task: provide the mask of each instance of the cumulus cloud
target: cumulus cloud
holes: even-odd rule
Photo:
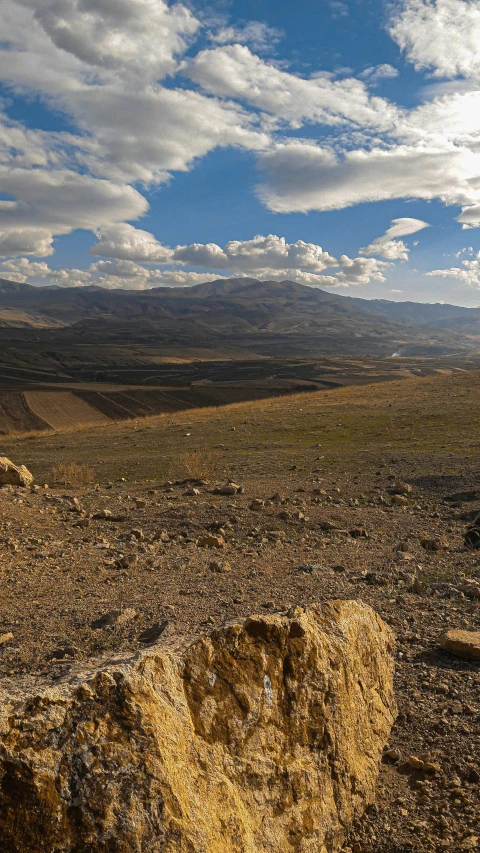
[[[331,75],[317,75],[306,79],[280,69],[274,64],[263,60],[251,52],[248,47],[237,44],[202,51],[183,63],[183,73],[209,93],[218,96],[237,98],[258,109],[263,110],[287,121],[294,127],[299,127],[306,121],[335,126],[345,123],[385,130],[392,127],[399,113],[397,108],[384,99],[372,96],[363,82],[351,77],[339,80],[332,79]]]
[[[172,259],[172,250],[158,242],[152,234],[126,223],[117,224],[102,228],[97,230],[98,243],[94,244],[89,250],[90,254],[106,257],[111,257],[123,260],[150,263],[169,263]]]
[[[480,190],[473,179],[480,182],[480,151],[470,151],[466,149],[398,145],[388,149],[352,150],[340,155],[314,142],[294,141],[280,144],[260,156],[259,161],[266,178],[259,188],[260,197],[275,212],[283,212],[340,209],[364,202],[403,198],[441,199],[447,204],[467,205],[480,198]]]
[[[53,254],[54,250],[52,245],[53,239],[53,235],[50,231],[39,228],[4,228],[0,233],[0,257],[8,257],[29,254],[39,257],[45,257]],[[0,202],[0,212],[2,207],[2,202]]]
[[[425,221],[413,218],[404,217],[392,220],[391,225],[383,235],[373,240],[369,246],[360,249],[360,254],[365,255],[377,255],[388,260],[400,260],[407,261],[409,256],[409,249],[403,240],[395,239],[415,233],[429,226]]]
[[[53,269],[44,262],[33,262],[26,258],[17,258],[0,263],[0,277],[19,282],[29,282],[46,286],[73,287],[97,286],[109,289],[127,289],[142,290],[157,287],[184,287],[217,279],[217,275],[206,273],[199,273],[173,269],[169,270],[148,269],[131,261],[100,261],[93,263],[86,269],[69,268],[63,269]]]
[[[388,63],[384,63],[379,65],[369,67],[359,74],[360,78],[367,81],[369,85],[377,85],[381,80],[390,79],[397,77],[399,73],[398,70]]]
[[[184,52],[200,23],[186,7],[180,3],[170,6],[162,0],[126,0],[116,3],[105,0],[43,0],[20,0],[20,4],[34,12],[34,20],[57,48],[77,58],[80,62],[107,72],[126,71],[130,74],[153,82],[172,72],[176,65],[176,57]]]
[[[466,77],[478,76],[480,72],[480,8],[477,0],[404,0],[395,7],[389,30],[390,34],[417,70],[428,69],[434,76],[450,78],[460,75]]]
[[[275,27],[270,26],[264,22],[256,21],[249,21],[241,26],[225,26],[209,34],[210,41],[220,44],[235,43],[248,45],[259,52],[274,47],[283,36],[283,31]]]
[[[196,244],[175,248],[173,255],[173,260],[196,266],[212,267],[216,269],[230,269],[234,272],[247,272],[252,274],[266,270],[281,270],[285,272],[291,270],[300,270],[319,272],[328,267],[336,265],[336,260],[318,245],[299,240],[289,245],[284,238],[273,235],[264,236],[258,235],[251,240],[245,241],[229,241],[222,250],[217,244]]]
[[[466,206],[460,215],[456,217],[456,220],[462,224],[462,228],[464,229],[480,227],[480,204],[476,204],[474,205]]]
[[[436,269],[426,273],[427,276],[455,279],[468,286],[480,289],[480,253],[479,251],[473,260],[465,260],[461,262],[461,267],[455,267],[447,269]]]

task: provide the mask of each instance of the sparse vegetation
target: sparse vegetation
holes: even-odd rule
[[[60,463],[52,467],[50,474],[50,479],[52,484],[68,486],[74,488],[91,486],[95,479],[95,473],[93,468],[87,464],[79,464],[75,462],[69,462],[67,463]]]

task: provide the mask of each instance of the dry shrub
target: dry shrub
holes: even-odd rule
[[[213,478],[219,465],[219,457],[218,453],[198,451],[190,451],[183,454],[174,476],[177,478],[187,478],[196,480]]]
[[[87,464],[77,464],[75,461],[70,463],[61,463],[52,467],[50,474],[51,481],[60,485],[72,487],[82,487],[91,485],[94,481],[95,477],[95,473],[92,467]]]

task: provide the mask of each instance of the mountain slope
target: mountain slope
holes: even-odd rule
[[[398,304],[348,298],[292,282],[261,281],[241,278],[209,282],[189,288],[161,288],[144,291],[108,290],[96,287],[80,288],[38,288],[23,284],[0,281],[0,317],[10,311],[31,319],[31,329],[15,335],[17,345],[23,341],[51,347],[141,344],[160,347],[236,346],[251,354],[271,355],[370,354],[390,355],[394,352],[423,355],[465,351],[480,346],[480,337],[470,337],[469,330],[459,325],[459,332],[424,324],[415,323],[404,319],[414,313],[408,309],[395,309],[397,316],[388,316],[389,308]],[[453,312],[451,320],[459,323],[464,314]],[[445,306],[416,306],[427,315],[429,309]],[[52,329],[38,328],[50,321]],[[6,331],[1,338],[6,341],[9,335]]]

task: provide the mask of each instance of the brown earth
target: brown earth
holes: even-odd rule
[[[166,618],[179,636],[194,634],[255,612],[274,613],[335,598],[362,600],[373,606],[397,634],[396,690],[400,713],[384,755],[375,805],[353,830],[344,849],[362,853],[392,853],[476,850],[479,821],[480,671],[478,662],[453,656],[438,646],[439,635],[448,629],[480,630],[480,599],[466,595],[465,578],[480,579],[480,552],[464,548],[463,531],[479,510],[479,460],[480,372],[466,372],[238,404],[218,409],[196,410],[78,432],[2,440],[2,453],[31,469],[39,484],[50,481],[52,466],[75,462],[93,467],[98,486],[90,489],[53,487],[35,492],[1,489],[0,630],[0,670],[5,688],[10,689],[17,678],[40,676],[53,685],[79,662],[95,655],[141,648],[140,634]],[[214,486],[229,479],[243,486],[243,492],[224,497],[214,493]],[[112,611],[129,614],[125,620],[112,615],[97,628],[91,624]],[[400,481],[413,486],[392,503]],[[198,545],[206,537],[221,547],[210,549]]]

